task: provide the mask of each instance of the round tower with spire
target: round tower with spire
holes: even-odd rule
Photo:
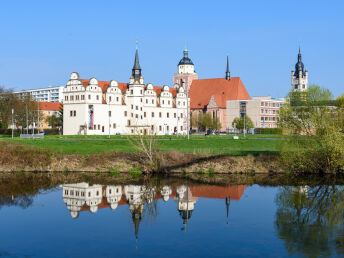
[[[292,84],[292,91],[306,91],[308,88],[308,71],[304,69],[304,65],[302,61],[302,57],[300,48],[299,46],[298,60],[296,64],[295,65],[295,70],[292,70],[291,74]]]
[[[198,79],[198,74],[195,72],[194,65],[191,59],[189,58],[188,54],[188,50],[185,46],[185,48],[183,52],[183,58],[179,61],[178,66],[178,71],[179,72],[174,75],[174,83],[175,87],[182,87],[188,91],[189,91],[192,81]]]

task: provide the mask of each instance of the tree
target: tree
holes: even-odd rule
[[[340,95],[335,101],[335,105],[340,108],[344,108],[344,94]]]
[[[234,125],[236,125],[236,128],[239,129],[245,129],[243,128],[247,129],[254,128],[254,125],[252,121],[249,117],[245,115],[245,117],[239,118],[238,117],[233,119],[232,125],[234,129]]]
[[[50,126],[53,128],[55,128],[59,126],[60,119],[56,116],[54,115],[50,115],[52,116],[47,116],[45,119],[45,120],[48,124]]]
[[[30,95],[20,97],[12,92],[11,90],[7,90],[0,86],[0,128],[8,128],[8,125],[11,124],[12,116],[12,109],[14,109],[14,121],[16,126],[26,127],[26,117],[28,117],[28,123],[29,125],[37,121],[37,102],[33,101]]]
[[[275,202],[277,207],[275,225],[279,238],[284,241],[286,249],[291,256],[306,256],[311,257],[344,255],[344,244],[342,235],[343,225],[342,219],[344,215],[344,189],[342,186],[324,185],[319,185],[314,187],[304,186],[288,186],[280,187],[275,199]]]
[[[344,170],[344,142],[344,138],[341,132],[343,129],[343,123],[341,123],[343,116],[342,109],[333,106],[332,94],[328,89],[324,89],[313,84],[306,92],[293,91],[288,94],[287,100],[287,104],[282,107],[280,111],[280,125],[285,131],[289,131],[290,135],[282,146],[281,153],[282,160],[286,167],[292,171],[297,172],[335,172]],[[298,137],[299,134],[304,134],[309,136],[307,139]]]
[[[221,127],[221,123],[218,117],[213,117],[211,113],[199,113],[196,112],[192,115],[191,120],[191,125],[193,128],[197,128],[199,131],[203,131],[208,129],[215,130],[219,130]]]

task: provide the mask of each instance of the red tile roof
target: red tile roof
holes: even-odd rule
[[[190,186],[190,190],[192,194],[192,197],[210,198],[220,199],[224,199],[229,196],[231,200],[240,200],[246,188],[246,185],[224,186],[211,186],[204,185],[200,186]],[[99,209],[110,207],[110,205],[107,201],[105,197],[103,197],[101,202],[98,206]],[[128,203],[123,193],[119,202],[118,201],[118,206],[129,204]],[[86,211],[90,209],[85,203],[80,211]],[[161,194],[157,193],[154,197],[155,200],[162,198]],[[171,193],[170,198],[176,197],[176,192],[175,190]],[[103,191],[106,189],[103,185]]]
[[[98,81],[99,88],[100,86],[101,88],[103,93],[106,93],[106,91],[109,86],[109,82],[107,81]],[[118,83],[118,86],[122,92],[124,94],[127,89],[129,84],[127,83]],[[163,87],[158,86],[154,86],[154,91],[156,92],[157,96],[159,96],[161,92]],[[177,92],[177,89],[175,88],[169,88],[170,92],[171,92],[173,97],[175,97]],[[83,79],[81,79],[82,82],[84,86],[87,86],[89,84],[89,80]]]
[[[202,109],[206,107],[209,103],[211,97],[214,96],[217,105],[221,108],[226,108],[226,100],[246,100],[250,99],[250,96],[240,78],[241,77],[231,77],[231,79],[227,80],[224,78],[204,79],[194,80],[193,79],[189,94],[190,102],[191,100],[190,107],[192,109]]]
[[[61,103],[57,102],[58,103],[52,102],[39,102],[39,109],[41,110],[58,111],[60,109],[61,105]]]

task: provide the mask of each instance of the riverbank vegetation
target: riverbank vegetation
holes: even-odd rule
[[[280,110],[280,122],[282,127],[286,130],[290,132],[281,146],[281,160],[288,170],[298,173],[335,173],[344,171],[344,114],[344,109],[339,100],[333,101],[332,93],[328,90],[314,85],[309,87],[309,90],[305,92],[291,92],[288,96],[287,104]],[[307,137],[299,137],[300,133]]]

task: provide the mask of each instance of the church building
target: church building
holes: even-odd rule
[[[217,117],[221,123],[220,131],[226,131],[231,121],[228,121],[228,116],[227,101],[232,100],[250,100],[250,96],[240,78],[241,77],[231,77],[229,69],[229,61],[227,56],[227,66],[224,78],[198,79],[197,73],[195,73],[194,64],[188,55],[188,51],[184,49],[184,56],[180,61],[178,65],[178,74],[174,74],[174,82],[185,88],[185,91],[190,99],[190,116],[199,113],[211,113],[213,118]]]
[[[295,71],[294,69],[291,73],[291,77],[292,89],[294,91],[306,91],[308,88],[308,70],[306,70],[304,69],[304,65],[302,61],[302,58],[300,49],[299,47],[298,59],[297,63],[295,65]]]
[[[80,79],[79,74],[75,72],[72,73],[69,80],[63,90],[63,104],[64,108],[63,127],[63,135],[103,135],[126,134],[147,134],[168,135],[175,134],[184,135],[187,131],[187,102],[188,100],[183,87],[170,88],[166,85],[162,87],[154,86],[150,83],[145,85],[139,60],[138,50],[136,49],[134,65],[132,69],[132,74],[128,83],[120,83],[115,80],[107,81],[98,81],[95,77],[88,80]],[[181,72],[191,72],[185,66]]]

